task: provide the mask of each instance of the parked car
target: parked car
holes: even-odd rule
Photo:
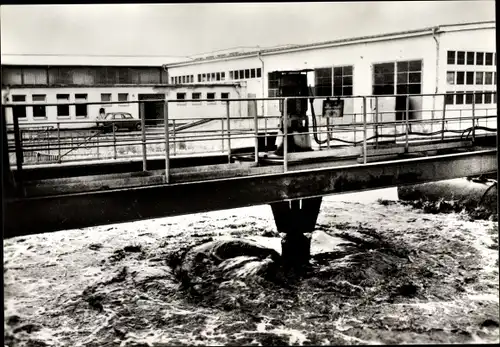
[[[134,118],[130,113],[118,112],[112,112],[106,114],[104,118],[97,121],[97,126],[105,131],[113,131],[111,130],[117,131],[121,129],[134,130],[141,130],[141,120]],[[116,122],[110,122],[116,119]],[[107,122],[102,122],[103,119]]]

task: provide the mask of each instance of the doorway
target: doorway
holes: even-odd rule
[[[150,102],[144,104],[144,110],[146,125],[156,125],[163,124],[164,112],[163,102]],[[138,94],[138,101],[149,100],[165,100],[165,94]],[[140,104],[139,107],[139,116],[142,117]]]

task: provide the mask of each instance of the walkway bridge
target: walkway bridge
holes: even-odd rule
[[[440,110],[418,110],[432,112],[432,118],[410,119],[408,108],[403,119],[385,120],[377,109],[368,111],[366,105],[369,97],[361,96],[362,108],[348,124],[336,124],[329,119],[320,119],[310,132],[324,139],[311,152],[289,153],[285,141],[283,157],[272,153],[278,122],[276,116],[233,117],[229,112],[229,102],[247,102],[248,99],[216,100],[227,104],[227,114],[219,118],[226,126],[173,136],[171,126],[176,116],[169,113],[169,104],[176,101],[164,100],[164,133],[149,136],[146,127],[132,139],[107,143],[100,142],[100,146],[135,146],[140,149],[134,154],[116,158],[97,158],[89,154],[87,158],[53,164],[23,165],[23,152],[38,150],[35,146],[20,142],[19,123],[15,118],[7,127],[13,128],[14,138],[8,142],[4,125],[4,168],[10,167],[5,158],[16,158],[9,171],[4,170],[4,183],[10,190],[4,201],[5,237],[9,237],[107,224],[264,204],[271,204],[279,231],[306,232],[314,227],[322,196],[333,194],[494,173],[497,169],[496,107],[482,108],[475,105],[459,117],[446,115],[446,105]],[[190,153],[179,152],[179,142],[202,144]],[[286,119],[286,98],[250,99],[265,102],[283,102]],[[150,143],[162,144],[163,153],[148,153]],[[219,142],[221,147],[211,152],[203,144],[210,141]],[[41,146],[63,147],[60,140]],[[239,118],[245,118],[238,128],[234,126]],[[294,135],[278,134],[278,139]],[[31,104],[15,104],[26,107]],[[61,122],[54,129],[60,129]]]

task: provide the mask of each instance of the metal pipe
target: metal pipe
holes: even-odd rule
[[[375,148],[378,148],[378,97],[375,97],[375,137]]]
[[[230,122],[230,103],[228,100],[226,103],[226,108],[227,126],[227,131],[228,149],[228,163],[231,163],[231,149]]]
[[[366,160],[367,154],[367,127],[366,116],[367,118],[366,111],[366,97],[363,97],[363,163],[366,164],[367,162],[367,158]]]
[[[268,117],[264,116],[264,129],[265,127],[264,132],[265,137],[264,139],[266,151],[268,149],[268,145],[267,128],[267,118]]]
[[[326,117],[326,126],[327,142],[327,148],[330,149],[330,118],[328,117]]]
[[[58,148],[58,161],[60,164],[61,160],[61,150],[60,133],[60,125],[58,121],[57,126],[57,132]]]
[[[264,70],[264,62],[261,57],[261,51],[259,51],[258,54],[258,58],[261,62],[261,90],[262,98],[266,97],[265,96],[265,89]],[[262,115],[264,118],[265,112],[265,108],[264,101],[262,101],[262,107],[261,105],[262,111]]]
[[[446,106],[446,97],[447,96],[443,95],[443,106],[442,123],[442,127],[441,132],[442,130],[441,137],[442,142],[444,139],[445,124]]]
[[[283,159],[284,170],[285,174],[288,170],[288,136],[287,138],[288,132],[288,121],[287,108],[287,104],[288,98],[284,98],[283,113],[283,142],[284,140],[283,147],[284,151],[283,153],[284,161]]]
[[[145,122],[145,105],[144,103],[140,103],[140,111],[141,121],[142,149],[142,153],[143,171],[147,171],[147,152],[146,143]]]
[[[114,159],[117,159],[117,155],[116,142],[116,138],[114,122],[112,123],[113,139],[114,156]]]
[[[169,175],[170,173],[170,157],[169,136],[169,128],[168,101],[164,101],[164,120],[165,142],[165,181],[167,184],[170,183]]]
[[[406,97],[405,104],[406,102],[405,109],[405,122],[406,124],[405,129],[406,127],[405,134],[406,139],[405,144],[405,152],[408,152],[409,144],[409,102],[409,97]]]
[[[254,117],[255,136],[255,156],[254,160],[255,164],[258,164],[259,160],[258,154],[259,150],[258,141],[259,140],[258,135],[258,123],[257,112],[255,112]]]
[[[225,143],[224,130],[224,121],[225,120],[221,119],[221,135],[222,133],[221,139],[222,145],[221,147],[223,153],[224,151],[224,146],[225,148],[224,141]]]
[[[173,155],[176,156],[176,126],[175,119],[173,119],[172,122],[173,124],[172,129],[173,145],[174,143],[173,150]]]
[[[474,92],[473,91],[472,98],[473,98],[472,101],[472,143],[476,142],[475,141],[475,129],[476,125],[475,116],[475,97],[476,93]]]

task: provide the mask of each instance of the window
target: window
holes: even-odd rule
[[[482,52],[477,52],[476,55],[476,65],[483,65],[484,63],[484,53]]]
[[[78,117],[88,117],[87,104],[78,104],[76,105],[75,106],[75,115]],[[78,102],[86,102],[87,100],[87,94],[75,94],[75,101]]]
[[[474,52],[467,52],[466,56],[467,60],[467,65],[474,65]]]
[[[332,96],[332,68],[320,68],[315,70],[315,96]]]
[[[251,71],[251,76],[249,77],[254,78],[256,77],[256,69],[251,69],[250,73]]]
[[[33,106],[33,117],[36,118],[46,118],[46,108],[44,105],[40,105],[38,106]],[[35,102],[45,102],[46,100],[46,95],[32,95],[32,101]]]
[[[197,82],[201,82],[202,78],[201,74],[198,74],[197,77]]]
[[[474,84],[474,72],[467,72],[466,75],[466,83],[467,85],[471,85]]]
[[[476,75],[475,84],[481,85],[483,84],[484,76],[483,72],[476,72]]]
[[[342,67],[333,67],[333,96],[352,96],[353,90],[353,66],[344,66]]]
[[[250,71],[251,70],[247,69],[245,71],[245,77],[246,79],[250,78]]]
[[[451,65],[454,65],[455,63],[455,53],[457,52],[453,51],[448,51],[447,54],[447,63]]]
[[[476,92],[475,95],[475,99],[474,97],[475,101],[475,104],[482,104],[483,102],[483,93],[481,92]]]
[[[186,98],[186,93],[177,93],[176,97],[178,101],[179,100],[185,100]]]
[[[257,73],[257,78],[260,78],[261,76],[261,68],[257,68],[256,75]]]
[[[221,81],[224,81],[225,79],[225,72],[221,72]]]
[[[110,102],[111,100],[111,93],[101,93],[101,101],[104,102]]]
[[[460,71],[456,73],[456,78],[457,80],[456,84],[459,85],[463,85],[464,83],[465,77],[465,73],[461,71]]]
[[[22,106],[16,106],[14,107],[13,108],[13,115],[14,117],[20,119],[18,118],[24,119],[27,117],[26,114],[26,107]],[[24,95],[13,95],[12,97],[12,101],[15,102],[25,102],[26,100],[26,96]]]
[[[124,101],[124,102],[128,101],[128,98],[129,94],[127,93],[119,93],[118,96],[118,101]]]
[[[280,73],[278,71],[274,72],[268,73],[268,97],[276,97],[278,96],[279,86],[279,77]]]
[[[452,85],[455,84],[455,72],[451,71],[448,71],[447,74],[447,83]]]
[[[230,71],[229,74],[229,79],[232,80],[233,80],[233,71]]]
[[[374,64],[374,74],[373,91],[373,95],[381,95],[394,94],[394,83],[395,63],[383,63],[381,64]]]
[[[493,53],[486,53],[485,56],[485,65],[493,65]]]
[[[468,104],[472,104],[473,102],[473,93],[471,92],[466,92],[465,97],[465,103]]]
[[[69,107],[69,105],[58,105],[57,108],[57,116],[62,117],[66,117],[70,116]],[[69,94],[57,94],[56,96],[57,102],[69,102]]]
[[[484,84],[489,85],[491,85],[493,81],[493,73],[491,72],[486,72],[484,76],[485,79]]]
[[[239,70],[239,77],[240,79],[244,79],[245,77],[244,70]]]
[[[458,105],[462,105],[464,102],[464,92],[462,91],[457,91],[456,94],[456,102],[454,102]]]
[[[452,105],[454,102],[454,96],[453,92],[447,92],[447,93],[445,97],[445,101],[446,105]]]
[[[228,93],[224,92],[226,93],[221,93],[221,99],[229,99],[229,93]]]
[[[171,77],[171,84],[174,84],[175,82],[175,81],[174,77]]]
[[[207,93],[207,98],[208,100],[212,100],[215,99],[215,93]],[[213,101],[209,101],[208,103],[213,103]]]
[[[397,71],[398,75],[397,84],[397,94],[421,94],[421,75],[422,61],[408,61],[406,62],[397,62]]]
[[[457,52],[457,64],[460,65],[464,65],[465,63],[465,52],[461,51]]]
[[[487,91],[484,95],[484,103],[486,104],[490,104],[492,101],[492,93],[488,92]]]
[[[201,98],[201,93],[197,92],[196,93],[192,93],[192,99],[195,100],[200,100]],[[193,102],[193,104],[201,104],[201,102]]]
[[[212,81],[216,81],[216,73],[211,73],[211,79]]]

